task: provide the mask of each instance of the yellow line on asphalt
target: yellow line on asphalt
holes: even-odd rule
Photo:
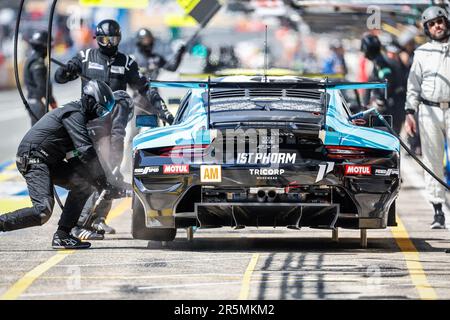
[[[131,208],[131,198],[127,198],[120,200],[120,201],[110,212],[107,217],[106,222],[109,222],[121,215],[128,209]]]
[[[421,299],[433,300],[437,299],[437,295],[435,291],[428,281],[422,265],[420,261],[419,253],[409,237],[409,235],[404,225],[399,217],[397,215],[397,220],[398,226],[390,229],[395,239],[405,258],[407,267],[411,278],[413,283],[418,291],[419,295]]]
[[[12,286],[0,297],[0,300],[15,300],[33,284],[33,282],[46,272],[51,268],[59,263],[63,260],[69,255],[74,253],[76,250],[67,250],[65,251],[60,251],[45,262],[39,265],[32,270],[27,273]],[[110,213],[108,217],[109,221],[119,216],[126,211],[126,209],[130,207],[131,203],[131,199],[122,199],[119,203]]]
[[[16,164],[14,161],[13,163],[6,167],[4,170],[7,171],[17,170]]]
[[[50,259],[36,267],[15,283],[14,285],[9,288],[7,292],[3,294],[0,298],[0,300],[15,300],[32,285],[34,281],[51,268],[60,262],[66,257],[74,252],[74,250],[69,250],[65,251],[62,251],[51,257]]]
[[[246,270],[243,277],[241,289],[239,297],[239,300],[247,300],[249,295],[250,289],[250,284],[251,278],[259,257],[259,254],[254,253],[252,257]]]

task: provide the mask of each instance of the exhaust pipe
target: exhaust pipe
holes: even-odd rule
[[[270,202],[274,202],[275,199],[277,194],[275,190],[271,190],[267,191],[267,201]]]
[[[266,201],[267,195],[266,197],[266,193],[265,191],[260,189],[261,190],[258,190],[257,194],[257,198],[258,202],[262,203]]]

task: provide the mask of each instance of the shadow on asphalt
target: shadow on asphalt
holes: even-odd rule
[[[339,243],[334,243],[328,238],[232,238],[197,238],[192,241],[188,241],[184,239],[177,239],[172,242],[168,242],[163,245],[161,242],[149,241],[146,249],[154,250],[193,251],[221,251],[244,252],[249,251],[260,252],[299,251],[304,251],[319,252],[324,251],[328,252],[332,251],[338,253],[350,250],[367,251],[372,251],[382,253],[393,253],[402,251],[398,247],[394,239],[380,238],[369,238],[368,244],[368,248],[361,248],[359,238],[341,238]],[[413,238],[412,240],[420,250],[420,252],[440,252],[445,249],[430,246],[427,239],[421,239]],[[401,238],[397,240],[409,240]]]
[[[369,238],[367,248],[361,248],[359,238],[340,238],[339,243],[332,242],[330,238],[253,238],[249,237],[243,238],[196,238],[191,241],[182,238],[178,238],[174,241],[165,243],[154,241],[134,240],[130,238],[117,238],[107,239],[100,241],[91,241],[92,245],[91,249],[84,249],[79,252],[88,252],[94,250],[159,250],[182,251],[202,251],[206,252],[210,251],[233,252],[300,252],[323,252],[334,253],[353,251],[369,251],[379,253],[390,253],[401,252],[396,243],[395,239],[389,238]],[[443,252],[446,248],[430,246],[429,241],[442,241],[445,243],[448,239],[442,239],[400,238],[396,240],[403,241],[411,240],[419,252]],[[0,253],[5,252],[13,253],[34,252],[59,252],[50,248],[20,250],[16,248],[8,250],[0,247]],[[126,245],[122,246],[115,244],[111,245],[111,241],[117,240],[127,240]],[[129,244],[135,241],[137,246]],[[107,246],[101,245],[105,243],[109,244]]]

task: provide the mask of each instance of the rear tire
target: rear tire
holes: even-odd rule
[[[144,209],[140,201],[134,195],[133,199],[132,214],[132,235],[134,239],[146,240],[161,241],[172,241],[175,239],[177,230],[174,228],[147,228],[145,222],[145,214]]]
[[[393,227],[397,226],[396,215],[396,199],[391,205],[390,209],[389,210],[388,215],[387,226]]]

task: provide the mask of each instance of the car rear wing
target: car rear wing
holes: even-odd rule
[[[300,79],[298,81],[290,80],[273,81],[272,79],[266,77],[260,82],[255,81],[239,82],[211,81],[210,77],[207,81],[150,81],[150,85],[152,88],[203,89],[208,91],[207,112],[207,120],[208,130],[210,127],[210,99],[211,101],[210,89],[268,89],[309,89],[324,90],[326,95],[327,90],[347,90],[370,89],[384,89],[386,99],[388,82],[346,82],[340,81],[330,82],[327,78],[321,81],[306,80]],[[328,101],[324,101],[325,109],[328,107]]]

